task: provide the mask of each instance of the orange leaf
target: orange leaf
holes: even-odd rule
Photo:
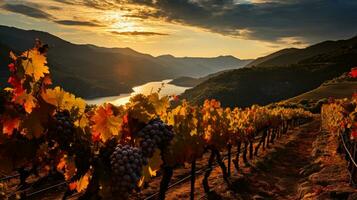
[[[87,187],[89,183],[90,175],[88,172],[77,181],[77,185],[76,188],[77,192],[81,192],[85,190]]]
[[[52,83],[52,81],[49,75],[46,75],[43,80],[43,84],[46,85],[51,85]]]
[[[16,94],[14,94],[12,101],[18,104],[22,105],[27,113],[31,113],[32,111],[36,106],[37,101],[35,97],[31,94],[27,93],[26,90],[23,90]]]
[[[122,125],[123,119],[121,116],[115,116],[113,112],[112,107],[113,105],[109,104],[105,104],[102,106],[98,107],[91,119],[94,123],[92,127],[92,133],[95,134],[100,134],[101,140],[105,141],[114,135],[118,135]]]
[[[19,118],[16,118],[12,119],[3,119],[3,133],[9,136],[11,136],[13,132],[14,129],[18,129],[18,128],[20,124],[20,120]]]
[[[69,184],[69,189],[72,191],[76,189],[77,187],[77,182],[72,182],[70,183]]]
[[[57,165],[57,170],[59,171],[63,169],[64,169],[64,168],[66,165],[66,160],[64,157],[60,159],[60,161]]]

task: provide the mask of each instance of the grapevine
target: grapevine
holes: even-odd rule
[[[279,107],[271,108],[256,105],[246,108],[225,108],[216,100],[207,100],[201,105],[190,105],[187,101],[174,102],[177,98],[161,97],[156,93],[145,96],[141,94],[134,96],[125,106],[115,106],[108,103],[101,105],[87,105],[84,100],[58,87],[53,87],[46,55],[48,47],[37,40],[35,46],[19,55],[9,53],[12,61],[9,65],[10,76],[8,81],[11,86],[0,92],[0,157],[5,164],[0,169],[10,174],[17,169],[20,173],[23,185],[30,173],[43,177],[49,177],[56,173],[62,174],[63,180],[68,187],[65,197],[77,192],[84,199],[99,197],[103,198],[128,199],[132,193],[139,192],[160,170],[163,174],[160,190],[160,198],[164,199],[174,168],[184,164],[191,164],[192,191],[194,188],[196,160],[201,158],[206,152],[210,153],[209,170],[205,172],[204,185],[205,191],[209,192],[208,178],[214,162],[220,166],[225,182],[230,185],[231,161],[231,150],[236,147],[237,151],[233,164],[238,171],[241,155],[245,162],[257,155],[260,147],[264,148],[285,133],[288,128],[305,122],[312,118],[312,114],[302,109],[283,108]],[[228,151],[228,167],[223,161],[222,152]],[[260,136],[259,146],[253,149],[256,136]]]

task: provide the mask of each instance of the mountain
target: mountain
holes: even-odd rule
[[[221,101],[223,105],[236,106],[248,106],[254,104],[258,104],[265,105],[274,102],[290,98],[319,87],[324,81],[332,79],[350,70],[351,67],[357,66],[357,37],[345,40],[329,41],[319,43],[303,49],[288,49],[277,52],[262,59],[253,67],[247,67],[240,69],[230,71],[209,79],[182,94],[182,98],[185,98],[194,103],[200,103],[207,98],[215,98]]]
[[[283,49],[279,51],[273,53],[266,56],[260,57],[251,62],[244,67],[254,67],[259,65],[269,60],[271,60],[282,55],[284,55],[298,51],[300,49],[294,48],[286,48],[288,49]]]
[[[0,67],[1,70],[0,79],[3,84],[7,77],[6,66],[9,62],[8,55],[9,50],[19,53],[32,47],[34,43],[35,38],[39,38],[42,42],[48,44],[50,49],[48,53],[48,61],[53,80],[55,85],[59,85],[67,90],[85,98],[90,98],[116,95],[131,92],[131,87],[151,81],[175,78],[182,76],[204,76],[228,68],[237,68],[247,64],[251,60],[242,60],[229,56],[222,56],[214,58],[178,58],[171,56],[163,56],[155,57],[148,54],[141,53],[129,48],[106,48],[93,45],[77,45],[45,32],[30,30],[24,30],[12,27],[0,26],[0,56],[1,60]],[[4,87],[2,83],[0,87]]]
[[[207,80],[211,78],[219,75],[225,72],[232,70],[233,69],[227,69],[229,70],[224,70],[214,73],[202,77],[196,78],[185,76],[180,77],[176,78],[169,82],[171,84],[178,85],[176,86],[189,87],[194,87]]]
[[[185,75],[193,78],[197,78],[221,71],[229,69],[235,69],[243,67],[254,60],[247,59],[249,60],[241,60],[232,56],[220,56],[212,58],[202,58],[184,57],[178,58],[171,55],[163,55],[157,57],[165,66],[169,66],[173,68],[176,68],[179,73],[185,74]],[[189,69],[189,74],[185,72]],[[193,64],[195,67],[191,68]]]

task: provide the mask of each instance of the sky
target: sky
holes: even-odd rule
[[[156,56],[166,54],[182,57],[183,56],[208,57],[223,55],[232,55],[242,59],[255,58],[266,55],[283,48],[292,47],[302,48],[312,44],[326,40],[346,39],[357,35],[357,0],[0,0],[0,24],[19,28],[45,31],[77,44],[93,44],[106,47],[129,47],[138,51]]]

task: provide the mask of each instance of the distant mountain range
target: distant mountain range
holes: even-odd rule
[[[3,87],[8,75],[6,65],[10,62],[8,55],[10,50],[19,53],[32,47],[36,38],[49,45],[50,49],[48,55],[48,60],[52,76],[55,84],[64,87],[65,89],[85,98],[90,98],[115,95],[131,92],[131,87],[152,81],[175,78],[182,76],[200,77],[223,70],[243,67],[253,60],[243,60],[230,56],[221,56],[213,58],[200,58],[184,57],[180,58],[169,55],[165,55],[156,57],[146,54],[141,53],[129,48],[107,48],[90,45],[79,45],[68,42],[60,38],[45,32],[30,30],[24,30],[0,25],[0,87]]]
[[[208,98],[214,98],[220,100],[224,105],[235,106],[248,106],[254,104],[259,104],[263,105],[293,97],[319,87],[324,81],[332,79],[339,76],[345,72],[349,71],[352,67],[357,66],[357,36],[350,39],[335,41],[327,41],[319,43],[303,49],[298,49],[292,48],[279,51],[264,57],[259,58],[249,64],[244,68],[234,70],[212,77],[193,88],[185,91],[181,98],[185,98],[194,103],[200,103]]]

